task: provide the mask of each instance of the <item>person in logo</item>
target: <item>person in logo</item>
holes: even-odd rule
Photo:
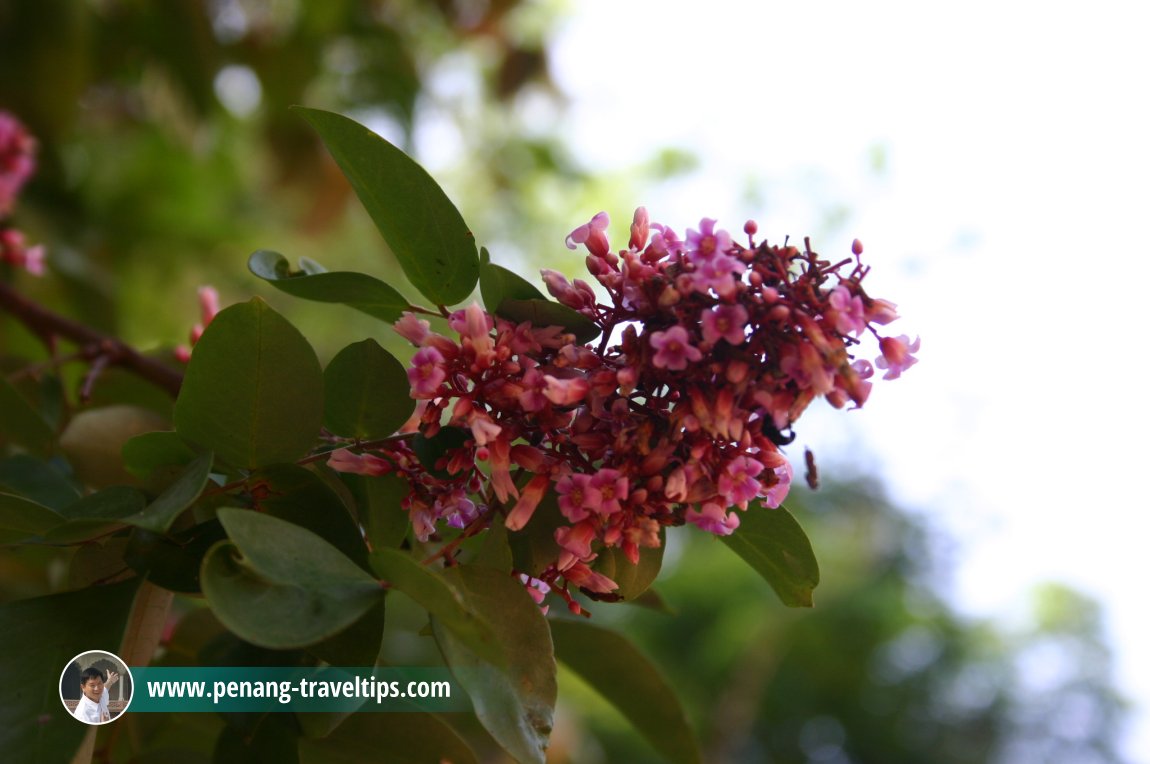
[[[93,667],[87,669],[81,673],[81,686],[82,696],[73,714],[79,720],[89,724],[101,724],[111,720],[108,708],[107,689],[119,679],[119,675],[114,671],[110,671],[106,678],[103,672]]]

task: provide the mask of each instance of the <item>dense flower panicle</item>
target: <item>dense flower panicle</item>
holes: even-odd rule
[[[617,548],[635,562],[643,549],[661,545],[660,528],[690,523],[719,536],[734,532],[753,503],[779,507],[791,486],[794,470],[778,449],[792,440],[791,427],[811,402],[820,395],[835,407],[861,406],[870,395],[874,367],[858,354],[867,333],[880,340],[875,363],[891,380],[914,364],[919,341],[879,336],[876,328],[897,318],[894,304],[868,296],[862,287],[861,243],[852,245],[853,256],[832,264],[805,247],[754,242],[759,226],[748,220],[744,246],[706,217],[682,239],[639,209],[634,216],[627,248],[613,253],[607,236],[608,216],[602,212],[567,236],[568,247],[586,247],[588,270],[607,296],[602,300],[587,283],[544,269],[543,280],[553,298],[594,322],[603,332],[596,344],[582,345],[561,328],[511,322],[472,305],[448,316],[455,339],[434,333],[427,322],[405,313],[395,330],[418,348],[408,369],[412,396],[424,403],[419,430],[430,438],[446,426],[460,428],[464,442],[434,465],[441,477],[432,477],[401,441],[376,453],[412,485],[405,502],[418,538],[427,540],[439,524],[490,523],[502,512],[508,530],[521,530],[547,505],[560,554],[535,580],[574,604],[566,590],[571,584],[596,597],[608,597],[616,584],[592,568],[603,549]],[[366,473],[383,467],[339,454],[332,459],[334,468]]]

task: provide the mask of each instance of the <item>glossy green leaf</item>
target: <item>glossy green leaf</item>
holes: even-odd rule
[[[469,609],[445,577],[419,563],[406,553],[392,549],[382,549],[371,553],[371,565],[376,574],[393,588],[404,593],[421,606],[442,625],[449,629],[454,637],[482,660],[498,666],[506,666],[506,658],[490,625],[483,616]]]
[[[129,439],[122,448],[121,452],[125,468],[130,473],[140,479],[147,479],[158,471],[171,472],[172,477],[182,472],[184,467],[196,458],[196,452],[180,435],[173,431],[156,431],[142,434]]]
[[[623,636],[583,621],[553,619],[550,623],[556,657],[580,676],[621,712],[639,733],[669,761],[675,764],[696,764],[701,760],[698,745],[688,724],[684,710],[675,693],[657,668]]]
[[[235,634],[256,645],[276,649],[303,647],[333,636],[355,622],[377,603],[384,593],[378,583],[336,548],[310,531],[283,520],[253,511],[224,508],[217,514],[232,540],[218,543],[206,554],[201,571],[201,587],[216,616]]]
[[[471,697],[479,720],[498,743],[521,764],[543,764],[550,736],[557,693],[555,660],[549,628],[539,609],[518,579],[501,572],[476,566],[459,566],[445,571],[444,576],[462,596],[469,609],[483,614],[492,626],[508,657],[508,665],[504,670],[480,659],[437,619],[432,620],[434,635],[447,662],[456,678]]]
[[[722,541],[739,555],[767,581],[783,603],[790,607],[811,607],[813,603],[812,592],[819,582],[819,568],[810,543],[801,526],[785,508],[770,509],[754,501],[745,512],[740,513],[740,526],[732,535],[721,537]]]
[[[116,486],[101,490],[80,499],[62,510],[61,514],[69,520],[93,520],[122,522],[124,518],[140,513],[146,505],[146,497],[138,490],[123,486]]]
[[[23,496],[57,511],[74,502],[81,496],[73,480],[64,472],[51,463],[42,461],[26,454],[20,454],[0,460],[0,491]]]
[[[70,762],[89,727],[72,718],[60,700],[58,677],[70,659],[82,652],[93,650],[118,651],[139,581],[132,581],[13,602],[0,606],[0,652],[0,672],[8,689],[0,695],[0,757],[7,762]]]
[[[52,450],[55,434],[47,422],[41,415],[5,377],[0,376],[0,413],[0,435],[5,437],[37,453],[46,454]]]
[[[385,761],[389,764],[424,764],[442,762],[454,764],[479,764],[475,754],[453,729],[434,715],[423,713],[360,713],[352,716],[327,737],[318,740],[300,739],[299,751],[301,764],[356,764],[360,762]]]
[[[280,253],[260,249],[249,256],[248,267],[253,274],[267,281],[281,291],[299,298],[321,302],[343,304],[388,323],[395,323],[410,306],[406,299],[391,286],[367,274],[345,271],[328,272],[313,261],[306,261],[306,268],[292,272],[287,259]]]
[[[543,573],[558,557],[563,550],[555,540],[554,533],[556,529],[569,524],[559,510],[557,497],[553,491],[547,491],[527,525],[520,531],[508,533],[515,569],[536,577]]]
[[[517,322],[530,321],[535,328],[558,326],[573,334],[578,342],[585,343],[592,341],[602,333],[600,327],[584,315],[562,304],[543,299],[504,299],[496,312],[499,316]]]
[[[657,548],[641,548],[638,565],[631,562],[621,548],[613,547],[601,550],[594,569],[616,582],[618,588],[611,593],[626,601],[632,601],[638,598],[647,590],[657,577],[661,568],[665,546],[665,533],[660,533],[661,545]]]
[[[217,314],[194,349],[176,405],[175,424],[180,435],[211,450],[228,463],[247,468],[292,461],[306,454],[313,447],[321,427],[323,412],[323,375],[314,351],[298,330],[259,298],[232,306]]]
[[[176,480],[149,505],[138,514],[126,517],[122,522],[159,533],[166,532],[178,515],[193,504],[206,487],[213,462],[213,455],[209,452],[199,456],[188,465]]]
[[[345,437],[366,440],[391,436],[404,424],[414,411],[415,402],[410,396],[410,386],[405,367],[372,338],[344,347],[330,362],[324,373],[325,399],[324,425],[333,433]]]
[[[410,487],[405,479],[393,473],[379,476],[348,476],[357,482],[361,493],[360,520],[365,530],[365,535],[372,549],[398,548],[406,537],[410,522],[408,513],[400,503],[409,494]]]
[[[248,480],[248,489],[256,498],[256,506],[261,511],[310,531],[329,543],[366,571],[370,570],[366,548],[361,531],[341,500],[320,476],[305,467],[292,464],[278,464],[256,471]]]
[[[413,286],[435,304],[450,305],[460,302],[470,294],[478,279],[478,258],[474,238],[457,209],[439,186],[423,168],[397,148],[355,121],[335,113],[299,107],[293,107],[318,132],[377,226]]]
[[[479,268],[479,280],[481,295],[486,309],[491,313],[496,313],[505,299],[527,300],[534,299],[547,300],[546,296],[532,284],[515,273],[503,267],[484,260]]]
[[[4,534],[13,540],[43,534],[64,523],[66,519],[53,510],[29,499],[6,493],[0,493],[0,532],[12,532]]]

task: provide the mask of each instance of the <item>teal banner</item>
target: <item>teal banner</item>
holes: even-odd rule
[[[426,667],[349,668],[345,667],[132,667],[131,702],[126,712],[452,712],[471,710],[471,702],[446,668]]]

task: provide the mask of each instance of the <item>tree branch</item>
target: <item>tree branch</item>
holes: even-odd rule
[[[84,359],[94,362],[100,362],[101,366],[121,366],[167,392],[174,398],[178,395],[183,378],[182,372],[157,360],[145,356],[119,339],[104,334],[73,320],[55,313],[22,295],[0,280],[0,308],[14,316],[30,330],[49,344],[58,336],[79,344]]]

